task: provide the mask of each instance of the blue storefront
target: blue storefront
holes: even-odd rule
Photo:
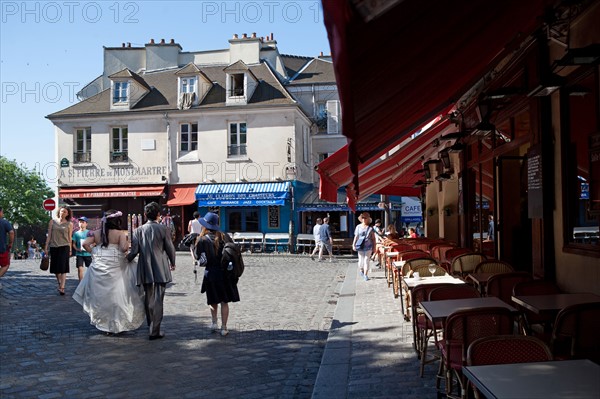
[[[224,231],[233,232],[288,233],[292,212],[292,188],[290,182],[278,182],[254,183],[200,184],[197,188],[195,194],[200,214],[202,215],[209,211],[219,214],[221,227]]]

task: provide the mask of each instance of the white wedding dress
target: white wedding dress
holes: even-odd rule
[[[117,244],[110,244],[105,248],[98,246],[93,249],[93,261],[73,295],[73,299],[83,306],[83,310],[90,316],[90,324],[94,325],[99,330],[112,333],[135,330],[140,327],[146,318],[143,300],[143,290],[136,286],[137,261],[129,263]]]

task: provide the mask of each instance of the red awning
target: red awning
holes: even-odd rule
[[[435,149],[431,144],[435,138],[439,136],[448,128],[453,128],[448,119],[438,118],[429,128],[421,127],[422,132],[413,138],[406,139],[401,142],[400,147],[383,161],[376,160],[360,165],[358,179],[360,186],[359,200],[367,197],[372,194],[381,194],[411,196],[416,196],[420,195],[420,189],[412,187],[417,180],[423,179],[423,175],[415,175],[415,171],[421,168],[420,157],[436,154],[439,149]],[[329,196],[336,193],[338,187],[347,186],[348,202],[353,203],[352,199],[357,197],[352,184],[352,175],[347,160],[349,146],[345,146],[319,164],[317,169],[320,175],[321,198],[331,202]],[[393,151],[392,146],[387,152]]]
[[[164,185],[155,185],[151,186],[122,186],[100,187],[88,187],[66,188],[59,188],[59,198],[100,198],[123,197],[156,197],[162,195],[164,191]]]
[[[451,128],[452,124],[446,119],[435,125],[410,141],[404,146],[381,163],[359,175],[359,180],[361,188],[359,199],[372,194],[388,194],[393,195],[416,196],[420,195],[420,189],[412,187],[419,180],[425,180],[424,173],[416,174],[417,169],[423,169],[423,162],[433,158],[438,159],[437,153],[442,149],[431,145],[435,138],[440,136],[447,128]]]
[[[195,191],[199,184],[193,184],[189,185],[185,185],[169,186],[169,198],[167,202],[167,206],[172,207],[179,206],[183,206],[192,204],[196,202]]]
[[[504,51],[510,51],[515,39],[529,35],[541,24],[544,7],[550,0],[527,0],[483,1],[475,0],[460,2],[445,0],[414,0],[392,1],[386,6],[379,2],[358,2],[350,0],[329,0],[322,2],[342,108],[343,133],[348,137],[349,145],[344,154],[336,154],[334,159],[347,156],[350,175],[357,176],[360,164],[374,160],[393,143],[398,141],[454,102],[480,79],[503,55]],[[332,187],[326,187],[322,198],[330,200]],[[340,160],[331,160],[340,166]]]

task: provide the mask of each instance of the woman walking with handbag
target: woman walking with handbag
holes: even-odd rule
[[[353,250],[358,251],[358,264],[361,277],[363,277],[365,281],[369,280],[368,274],[370,266],[370,257],[375,245],[375,238],[374,229],[370,226],[371,220],[370,214],[367,212],[362,212],[358,219],[362,224],[357,225],[355,229],[353,244]]]
[[[58,284],[58,291],[60,295],[65,295],[66,274],[70,272],[69,261],[71,254],[71,240],[73,227],[71,222],[72,212],[67,206],[60,206],[56,213],[57,219],[51,219],[48,226],[48,232],[45,247],[45,252],[50,255],[50,273],[55,274]]]

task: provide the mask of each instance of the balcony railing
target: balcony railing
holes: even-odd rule
[[[121,152],[111,152],[110,157],[110,162],[128,162],[128,156],[127,152],[119,151]]]
[[[91,162],[91,152],[75,152],[74,154],[73,152],[73,157],[74,163],[87,163]]]
[[[235,156],[243,156],[247,155],[246,146],[247,145],[231,145],[229,146],[228,147],[228,156],[232,157]]]

